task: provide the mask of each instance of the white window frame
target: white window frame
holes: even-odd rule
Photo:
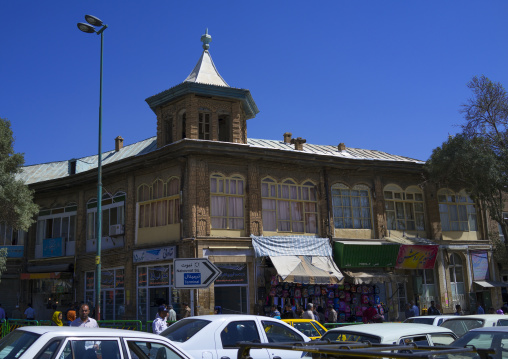
[[[439,209],[442,231],[456,231],[471,232],[478,231],[478,218],[474,201],[463,191],[456,193],[448,189],[440,189],[438,192],[438,197]],[[456,216],[456,220],[454,217],[454,212]],[[460,218],[465,215],[466,218]]]
[[[210,208],[211,226],[212,230],[223,230],[227,229],[238,230],[245,230],[245,180],[241,175],[225,176],[219,173],[215,173],[210,176]],[[213,197],[218,198],[225,197],[225,216],[218,215],[214,213],[213,204]],[[230,203],[229,199],[235,199],[241,199],[242,216],[233,216],[233,211],[230,207]],[[214,226],[214,219],[218,219],[226,223],[225,228]],[[233,180],[235,184],[235,190],[233,191],[237,193],[232,193],[231,188],[232,190],[231,184]],[[215,192],[213,189],[213,181],[215,181]],[[233,223],[239,223],[239,226]]]
[[[111,268],[101,269],[101,281],[103,277],[102,273],[106,271],[113,271],[113,275],[115,282],[112,288],[104,288],[101,282],[101,313],[106,313],[105,308],[106,304],[104,298],[106,292],[113,291],[114,300],[113,301],[113,319],[107,317],[111,314],[106,314],[105,318],[107,318],[102,320],[117,320],[116,317],[117,310],[116,305],[116,290],[123,290],[123,302],[121,305],[125,306],[126,299],[125,272],[125,267],[117,267]],[[85,271],[84,274],[84,299],[85,303],[89,302],[96,303],[96,284],[95,271]],[[124,283],[123,287],[116,287],[116,271],[123,270],[124,272]],[[94,283],[93,290],[87,289],[86,284],[87,273],[92,273],[94,278]]]
[[[76,230],[77,218],[77,208],[74,210],[70,210],[78,204],[72,203],[64,207],[59,207],[45,210],[41,210],[37,219],[36,240],[36,245],[35,258],[42,258],[43,248],[43,239],[58,238],[62,237],[64,242],[63,256],[75,255]],[[46,231],[49,220],[53,221],[53,227],[56,219],[60,219],[59,224],[60,228],[57,233],[60,235],[54,236],[56,228],[52,228],[52,233],[50,237],[46,237]],[[65,218],[68,218],[67,229],[67,236],[62,236],[63,224]],[[69,234],[72,234],[73,240],[70,240]],[[54,212],[61,212],[59,213],[52,213]],[[74,222],[72,227],[72,222]]]
[[[108,194],[103,194],[103,201],[101,209],[102,213],[102,237],[109,237],[109,226],[117,224],[125,225],[125,209],[126,193],[122,192],[118,192],[112,196]],[[86,236],[87,240],[95,240],[96,238],[97,199],[95,198],[88,201],[87,206],[87,231]],[[111,218],[111,208],[121,208],[121,211],[117,212],[117,217],[115,221],[117,223],[112,223]],[[125,197],[123,200],[116,202],[115,198]],[[108,204],[103,203],[110,201],[112,202]],[[108,219],[106,220],[106,214]]]
[[[25,244],[28,237],[28,232],[21,230],[15,230],[10,226],[4,223],[0,223],[0,246],[17,246]],[[16,237],[16,244],[12,243]]]
[[[415,186],[408,187],[405,191],[395,185],[386,185],[383,191],[383,195],[385,203],[385,208],[388,230],[409,231],[425,231],[425,204],[423,191]]]
[[[331,187],[334,228],[339,229],[373,229],[371,192],[368,186],[364,185],[356,185],[352,188],[349,187],[339,182]],[[366,198],[368,203],[365,205],[361,200]],[[359,198],[356,200],[359,206],[354,206],[355,198]],[[366,195],[361,195],[366,193]]]

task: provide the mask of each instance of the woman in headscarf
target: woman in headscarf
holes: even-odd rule
[[[63,326],[62,317],[63,317],[62,312],[58,311],[56,311],[53,313],[52,320],[52,326]]]

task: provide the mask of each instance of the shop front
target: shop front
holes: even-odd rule
[[[363,313],[370,303],[375,306],[380,314],[384,315],[385,320],[398,320],[400,309],[404,307],[407,300],[407,290],[406,286],[407,278],[404,273],[395,270],[396,262],[400,246],[396,244],[378,241],[338,241],[333,241],[333,252],[335,262],[345,276],[344,285],[344,294],[339,294],[339,311],[348,321],[362,321]]]
[[[35,266],[29,266],[26,273],[20,273],[20,279],[24,281],[29,281],[29,296],[23,299],[27,304],[32,302],[32,308],[36,311],[37,319],[49,319],[54,311],[53,307],[55,306],[60,309],[67,309],[72,306],[75,301],[74,280],[73,265],[67,264],[55,264],[57,265]]]
[[[476,250],[470,251],[470,256],[473,278],[473,288],[474,293],[470,294],[471,300],[470,306],[473,313],[476,308],[476,303],[480,303],[486,312],[492,307],[495,308],[499,306],[502,290],[508,288],[508,283],[496,280],[490,268],[489,253],[487,250]]]
[[[257,304],[255,314],[269,315],[273,304],[282,310],[289,305],[296,312],[303,311],[307,303],[313,303],[317,308],[321,307],[325,310],[329,304],[339,307],[339,285],[343,280],[343,276],[333,261],[332,256],[332,250],[328,239],[304,236],[270,237],[251,236],[256,258]]]
[[[215,265],[222,271],[221,275],[215,280],[214,285],[215,305],[222,307],[222,314],[249,314],[248,297],[248,268],[247,263],[216,263]]]
[[[133,253],[133,262],[136,267],[137,289],[136,287],[137,320],[148,321],[153,320],[157,314],[158,308],[161,304],[172,305],[178,316],[180,312],[180,292],[173,287],[173,261],[176,257],[176,246],[169,246],[146,249],[135,250]]]

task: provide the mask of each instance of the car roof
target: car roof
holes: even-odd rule
[[[469,332],[475,331],[488,332],[508,332],[508,326],[500,326],[492,327],[488,326],[490,327],[485,327],[477,328],[469,330]]]
[[[409,335],[420,335],[432,333],[453,333],[452,331],[446,328],[424,324],[402,323],[377,323],[373,324],[363,324],[330,329],[327,333],[339,332],[362,333],[362,334],[371,335],[382,338],[384,340],[398,339],[398,338]]]
[[[415,316],[407,318],[407,319],[424,318],[434,318],[432,319],[439,318],[452,318],[456,316],[452,315],[427,315],[425,316]]]
[[[53,334],[55,336],[94,336],[117,337],[131,337],[133,336],[143,338],[156,338],[160,340],[161,336],[146,332],[127,330],[121,329],[99,328],[70,327],[64,326],[65,327],[56,326],[24,326],[15,330],[29,332],[41,335],[49,333]]]
[[[455,317],[449,320],[474,319],[487,320],[496,321],[500,319],[507,319],[508,321],[508,316],[503,314],[485,314],[479,315],[475,314],[477,315],[472,315],[456,316]]]

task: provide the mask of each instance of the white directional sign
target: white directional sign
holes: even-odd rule
[[[181,289],[189,289],[206,288],[211,285],[222,272],[211,262],[206,258],[190,258],[186,259],[174,259],[174,287]]]

